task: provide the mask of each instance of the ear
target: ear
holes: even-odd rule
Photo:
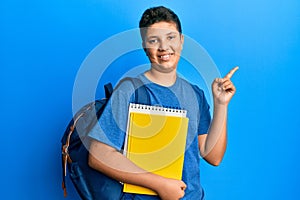
[[[180,35],[181,43],[181,51],[183,49],[184,39],[184,35],[182,34]]]
[[[146,55],[148,56],[147,48],[145,46],[144,40],[142,43],[143,49]]]

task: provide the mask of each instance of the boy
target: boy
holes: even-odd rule
[[[122,199],[137,199],[150,200],[161,199],[166,200],[185,199],[189,200],[204,199],[204,193],[200,183],[200,174],[199,169],[200,155],[209,163],[215,166],[219,165],[224,155],[226,147],[226,132],[227,112],[228,104],[235,92],[235,88],[230,79],[237,67],[232,70],[223,78],[216,78],[212,85],[212,89],[214,100],[214,116],[212,120],[210,116],[209,107],[202,90],[197,87],[192,85],[178,76],[176,71],[184,41],[179,19],[175,13],[167,8],[161,6],[147,9],[143,14],[139,24],[144,50],[151,64],[151,68],[147,71],[137,77],[145,84],[147,90],[150,95],[151,105],[157,105],[171,107],[178,107],[187,110],[187,115],[189,121],[182,181],[162,177],[146,171],[138,167],[124,156],[121,151],[124,144],[127,121],[129,103],[133,102],[134,90],[133,86],[129,83],[125,82],[114,92],[99,121],[100,128],[94,128],[90,135],[93,140],[90,147],[89,165],[107,175],[119,181],[145,187],[154,190],[159,196],[124,194]]]

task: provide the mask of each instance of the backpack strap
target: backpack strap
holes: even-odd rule
[[[62,179],[63,177],[62,184],[62,188],[64,192],[64,197],[68,196],[67,195],[66,184],[65,178],[67,173],[67,162],[70,163],[72,163],[72,160],[69,154],[68,149],[70,145],[70,141],[72,133],[73,133],[76,126],[77,122],[84,114],[84,112],[81,112],[76,118],[72,120],[73,124],[70,126],[69,127],[69,131],[66,138],[65,145],[63,142],[62,149],[62,162],[63,174]]]
[[[111,83],[108,83],[104,85],[105,94],[105,98],[109,99],[112,94],[113,90],[113,87]]]

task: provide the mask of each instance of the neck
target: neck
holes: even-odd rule
[[[145,72],[145,76],[151,81],[157,84],[168,87],[173,85],[176,81],[177,76],[176,74],[176,70],[167,73],[163,72],[160,72],[151,68],[149,71]]]

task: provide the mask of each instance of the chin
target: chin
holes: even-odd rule
[[[158,71],[165,73],[171,72],[175,70],[176,70],[177,66],[176,64],[171,64],[171,62],[162,62],[164,63],[158,62],[153,62],[151,63],[152,67],[153,68]]]
[[[160,69],[160,71],[166,73],[172,72],[177,69],[175,68],[177,67],[172,66],[161,66]]]

